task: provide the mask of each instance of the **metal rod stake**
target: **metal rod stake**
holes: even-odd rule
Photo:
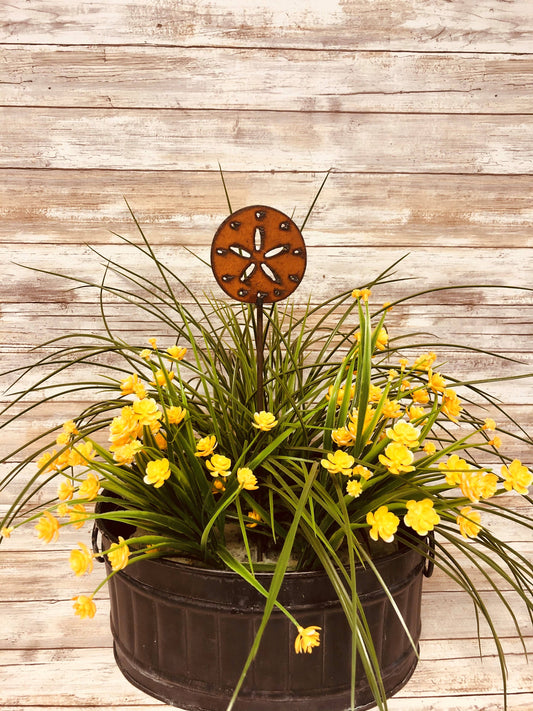
[[[256,350],[257,380],[256,405],[258,413],[265,409],[264,401],[263,373],[264,369],[264,345],[263,338],[264,334],[263,327],[263,300],[258,295],[256,303]]]

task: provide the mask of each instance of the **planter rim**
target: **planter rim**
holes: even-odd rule
[[[228,579],[241,578],[240,574],[225,568],[215,568],[198,565],[193,562],[187,563],[177,560],[171,557],[162,556],[151,560],[176,571],[187,571],[199,573],[206,577],[220,578],[224,576]],[[380,565],[393,565],[396,560],[404,557],[408,550],[420,557],[421,551],[414,546],[409,546],[402,541],[398,539],[398,548],[393,552],[371,559],[375,561],[379,561]],[[112,542],[118,542],[118,537],[109,530],[106,519],[97,518],[95,522],[95,527],[93,533],[93,548],[98,552],[96,545],[96,534],[98,530],[105,537]],[[303,580],[316,578],[327,575],[322,567],[314,570],[286,570],[286,575],[290,575],[293,580],[299,579]],[[259,571],[254,571],[254,575],[258,580],[272,578],[273,571]],[[373,570],[368,566],[358,561],[356,568],[362,571]],[[97,504],[96,512],[101,504]]]

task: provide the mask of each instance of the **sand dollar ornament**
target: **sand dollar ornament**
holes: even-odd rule
[[[306,248],[301,232],[293,221],[279,210],[266,206],[249,206],[232,213],[219,227],[213,239],[211,250],[211,263],[213,272],[219,286],[232,298],[246,303],[272,303],[288,297],[299,285],[304,275],[306,264]]]

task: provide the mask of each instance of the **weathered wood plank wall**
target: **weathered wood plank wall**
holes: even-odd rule
[[[399,277],[416,276],[418,282],[402,282],[374,298],[391,301],[413,290],[459,283],[530,286],[533,273],[533,3],[529,0],[279,0],[191,0],[176,2],[168,0],[11,0],[0,5],[0,337],[1,371],[27,361],[29,348],[43,340],[78,328],[100,330],[94,294],[68,290],[62,282],[23,270],[19,263],[99,279],[102,261],[86,245],[133,266],[133,256],[110,231],[136,236],[123,196],[127,198],[151,240],[172,267],[189,274],[194,288],[212,289],[210,272],[179,247],[187,246],[207,258],[213,232],[228,213],[217,165],[222,164],[234,208],[253,203],[271,204],[302,220],[326,170],[333,170],[306,230],[310,264],[301,293],[319,297],[365,282],[403,254],[411,253],[399,268]],[[471,291],[431,293],[391,313],[391,330],[440,332],[445,341],[464,341],[519,358],[526,366],[495,363],[446,348],[459,377],[524,373],[533,363],[532,297],[526,292],[479,288]],[[94,673],[108,679],[109,650],[97,649],[88,665],[86,651],[59,652],[65,640],[52,635],[53,654],[19,645],[27,619],[11,600],[19,600],[21,591],[15,585],[1,606],[13,629],[0,645],[0,670],[12,669],[3,678],[0,708],[105,705],[93,686],[68,683],[65,697],[53,686],[67,664],[78,673],[94,663]],[[391,710],[501,709],[492,673],[481,667],[468,678],[462,662],[449,666],[457,648],[446,650],[441,639],[439,649],[424,641],[425,668]],[[78,410],[75,401],[25,418],[1,445],[4,453],[46,424],[59,424]],[[494,390],[512,413],[533,430],[533,390],[529,381],[520,380]],[[520,665],[512,678],[512,711],[532,711],[531,678]],[[156,708],[124,684],[108,703],[115,708]],[[29,538],[1,569],[4,578],[14,564],[19,581],[33,543]],[[112,305],[109,320],[120,331],[131,329],[132,312]],[[33,689],[26,661],[46,669],[41,696]],[[149,323],[136,321],[135,336],[142,340],[154,334]],[[475,645],[467,628],[464,657],[475,656]],[[42,647],[56,620],[41,627]],[[55,598],[68,608],[68,593],[58,591]],[[427,639],[439,639],[439,630],[430,628]],[[50,593],[36,591],[37,598],[50,601]],[[12,494],[2,491],[0,502],[6,504]]]

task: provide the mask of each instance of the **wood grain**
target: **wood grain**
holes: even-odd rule
[[[266,48],[176,47],[6,45],[0,48],[0,65],[4,68],[0,89],[0,104],[15,106],[38,106],[104,108],[254,109],[261,111],[465,113],[530,114],[533,110],[532,86],[533,56],[525,54],[491,54],[427,52],[296,50]]]
[[[285,111],[274,114],[257,111],[183,110],[147,110],[27,108],[5,107],[2,111],[5,144],[0,147],[0,168],[87,168],[137,170],[217,170],[218,162],[228,170],[241,170],[244,164],[251,170],[285,170],[292,165],[303,171],[324,171],[332,168],[346,172],[409,173],[467,173],[524,174],[533,172],[533,121],[526,115],[446,115],[342,113],[315,112],[312,122],[305,113]]]
[[[457,4],[436,0],[336,0],[326,3],[320,0],[293,0],[289,5],[283,0],[264,0],[251,4],[246,0],[217,0],[164,3],[153,0],[138,2],[131,0],[68,2],[64,0],[39,0],[38,5],[20,0],[12,0],[3,6],[1,39],[11,43],[70,44],[119,44],[254,47],[293,47],[306,48],[419,50],[423,46],[426,51],[474,51],[508,52],[511,45],[514,52],[531,52],[531,35],[533,28],[533,9],[529,0],[516,0],[512,3],[487,0]]]
[[[304,231],[307,245],[336,248],[348,243],[363,253],[376,247],[391,246],[413,250],[425,247],[533,248],[533,210],[531,204],[532,180],[530,175],[436,175],[331,173]],[[45,243],[98,245],[116,241],[110,231],[133,236],[135,231],[126,203],[127,199],[153,244],[209,246],[217,226],[227,217],[228,209],[220,176],[216,173],[170,171],[80,170],[29,169],[0,170],[0,245],[25,245],[28,251],[32,245]],[[259,203],[279,206],[302,222],[325,175],[302,172],[256,173],[224,172],[233,209]]]

